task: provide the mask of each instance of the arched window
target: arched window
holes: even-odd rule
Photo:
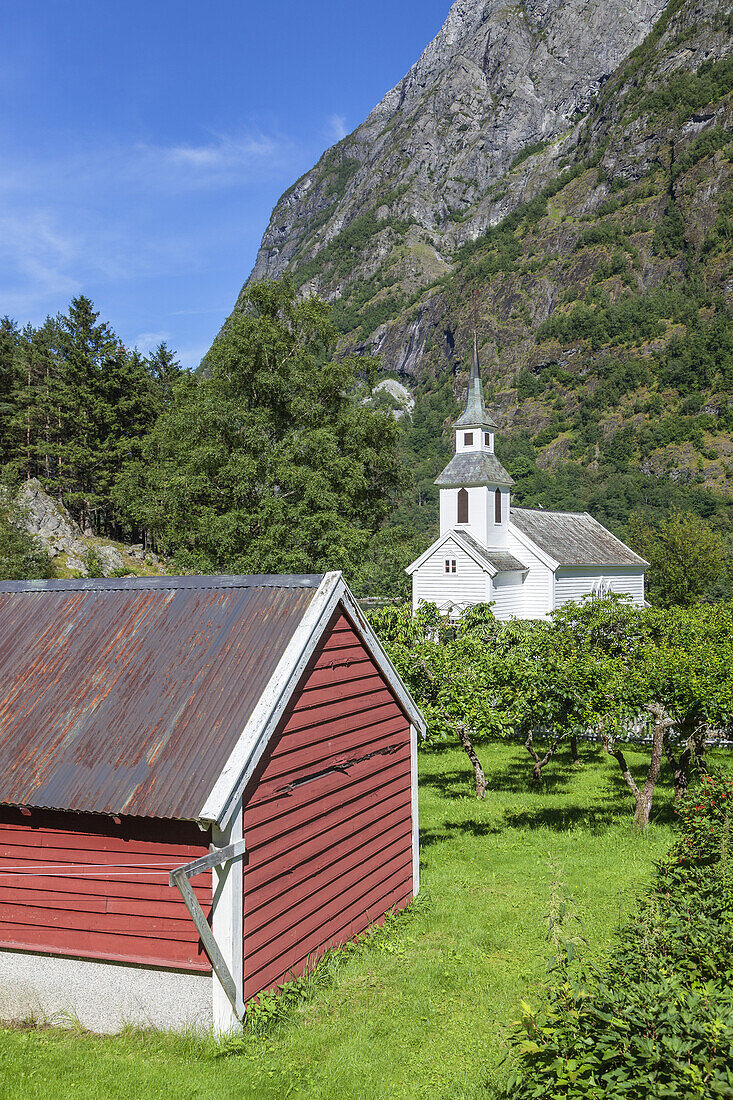
[[[457,501],[457,522],[460,524],[469,523],[469,496],[465,487],[458,490]]]
[[[502,496],[501,489],[497,488],[495,492],[495,524],[502,524]]]

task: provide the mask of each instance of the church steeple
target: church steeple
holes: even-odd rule
[[[496,425],[485,408],[480,372],[477,338],[474,334],[473,359],[470,372],[464,411],[455,423],[455,455],[434,483],[440,488],[440,523],[441,535],[452,529],[460,529],[469,534],[483,547],[506,548],[512,479],[494,454],[494,440]]]
[[[465,408],[463,412],[453,426],[457,428],[474,428],[495,431],[497,426],[485,410],[483,388],[481,380],[478,350],[477,334],[474,332],[473,349],[473,358],[469,376]]]

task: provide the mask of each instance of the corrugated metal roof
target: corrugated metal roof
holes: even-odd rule
[[[527,572],[529,568],[507,551],[487,548],[483,546],[467,532],[456,529],[452,533],[458,540],[463,542],[473,549],[474,553],[497,572]]]
[[[152,578],[4,583],[0,585],[0,803],[57,809],[195,820],[317,589],[321,576],[279,577]]]
[[[511,507],[510,519],[518,530],[527,536],[541,549],[561,565],[595,566],[618,565],[632,565],[643,566],[648,564],[588,513],[571,513]]]
[[[444,487],[455,487],[481,485],[511,486],[515,483],[495,455],[484,451],[464,452],[456,454],[436,480],[434,484]]]

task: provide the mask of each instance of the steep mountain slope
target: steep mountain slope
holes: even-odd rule
[[[572,139],[573,128],[613,70],[644,38],[664,7],[664,0],[542,0],[506,4],[506,0],[456,0],[441,31],[403,80],[385,96],[361,127],[332,150],[278,202],[252,274],[255,279],[279,277],[287,269],[307,270],[311,289],[334,294],[389,265],[402,286],[412,289],[431,282],[446,266],[459,244],[475,238],[538,186]],[[509,192],[497,186],[521,150],[547,141],[556,143],[542,163],[528,164]]]
[[[410,72],[354,134],[337,145],[279,201],[251,278],[289,276],[303,293],[316,292],[332,300],[345,345],[381,354],[385,367],[424,392],[437,389],[448,371],[459,394],[464,380],[462,359],[476,310],[486,376],[502,427],[515,440],[526,439],[525,460],[551,470],[575,461],[588,470],[629,470],[729,493],[733,484],[733,189],[733,9],[729,0],[671,0],[664,9],[649,0],[541,0],[509,7],[458,0],[441,32]]]

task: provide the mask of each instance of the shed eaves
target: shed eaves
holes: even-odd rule
[[[644,566],[648,564],[588,513],[571,513],[511,507],[510,518],[515,527],[560,565],[595,566]]]
[[[277,577],[154,578],[5,583],[0,586],[0,803],[42,808],[195,820],[319,587],[321,576]]]

